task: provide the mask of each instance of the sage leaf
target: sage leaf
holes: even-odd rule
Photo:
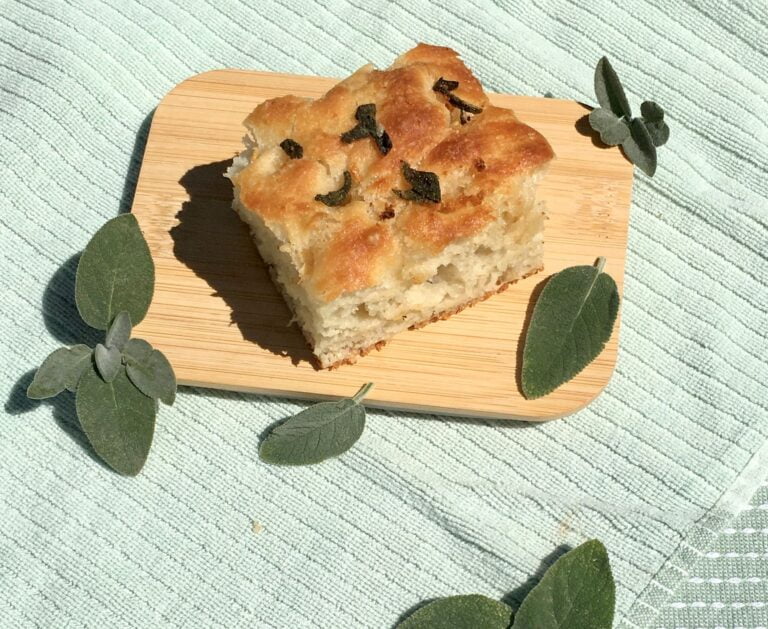
[[[658,122],[646,123],[646,128],[655,147],[663,146],[668,141],[670,134],[669,126],[664,121]]]
[[[349,194],[352,183],[351,173],[348,171],[344,171],[343,176],[343,184],[339,189],[323,194],[318,194],[314,196],[315,200],[319,201],[330,207],[342,206],[349,202]]]
[[[125,369],[121,368],[113,382],[107,384],[94,368],[86,370],[79,383],[76,394],[76,409],[79,420],[85,434],[95,451],[112,469],[124,475],[135,476],[144,466],[153,438],[156,411],[155,402],[136,388],[128,378]]]
[[[306,409],[291,417],[271,431],[262,443],[259,452],[260,458],[265,462],[280,465],[305,465],[318,463],[341,454],[351,448],[361,435],[365,425],[365,410],[359,403],[374,385],[367,383],[351,398],[333,402],[321,402]]]
[[[598,132],[603,143],[612,146],[620,144],[628,138],[630,133],[628,125],[609,110],[599,108],[592,111],[589,115],[589,121],[592,128]]]
[[[153,350],[139,360],[135,360],[129,355],[126,359],[126,366],[127,374],[133,384],[145,395],[151,398],[160,400],[169,405],[173,404],[177,387],[175,374],[171,365],[163,353],[158,350]]]
[[[439,599],[430,603],[419,609],[398,625],[396,629],[509,629],[513,613],[511,608],[504,603],[478,594],[452,596]]]
[[[428,202],[439,203],[441,200],[441,192],[439,178],[435,173],[427,171],[419,171],[412,168],[407,162],[403,161],[401,165],[402,172],[404,179],[413,187],[408,190],[393,189],[393,193],[406,200],[421,202]]]
[[[110,327],[106,335],[105,344],[108,348],[115,348],[120,351],[123,350],[130,337],[132,330],[130,315],[127,311],[121,311],[115,318]]]
[[[294,140],[290,138],[285,138],[280,144],[280,146],[289,157],[291,159],[301,159],[303,156],[303,147]]]
[[[664,110],[656,103],[652,101],[644,101],[641,105],[641,115],[650,136],[655,147],[659,147],[663,145],[668,141],[670,133],[669,127],[664,120]]]
[[[524,343],[521,374],[522,389],[526,398],[532,399],[544,396],[572,378],[597,357],[610,337],[618,311],[619,297],[615,281],[602,270],[605,262],[604,258],[600,258],[596,266],[578,266],[567,268],[553,276],[546,284],[535,305]]]
[[[657,165],[657,157],[656,148],[647,128],[642,119],[638,118],[634,118],[630,123],[630,136],[623,142],[621,146],[629,160],[649,176],[654,176]]]
[[[109,383],[114,380],[122,364],[120,351],[115,347],[107,347],[100,343],[95,346],[94,356],[97,369],[102,378]]]
[[[78,311],[87,325],[105,331],[119,312],[127,311],[133,324],[138,324],[145,316],[152,298],[154,285],[154,266],[149,249],[133,214],[123,214],[112,219],[103,225],[90,240],[80,259],[76,275],[75,295]]]
[[[597,64],[594,77],[594,87],[598,102],[602,108],[612,111],[618,117],[624,117],[628,120],[631,119],[631,109],[622,85],[615,71],[606,56],[602,57]]]
[[[641,117],[647,122],[659,122],[663,120],[664,116],[664,111],[662,107],[653,101],[644,101],[641,105]]]
[[[124,362],[131,360],[135,362],[142,362],[148,359],[153,349],[150,343],[140,338],[131,338],[126,344],[123,350]]]
[[[89,365],[91,361],[92,350],[85,345],[80,344],[69,348],[60,348],[51,353],[45,360],[35,374],[33,380],[27,390],[27,396],[31,399],[45,399],[57,395],[66,389],[75,392],[78,382],[84,371]]]
[[[525,598],[516,614],[513,629],[611,629],[615,610],[615,585],[605,546],[597,540],[591,540],[570,551],[558,559],[547,571],[541,580]]]

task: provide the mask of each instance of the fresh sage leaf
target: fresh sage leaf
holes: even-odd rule
[[[288,419],[270,432],[260,446],[259,457],[265,462],[280,465],[305,465],[318,463],[346,452],[361,437],[365,424],[365,411],[360,402],[372,387],[372,383],[367,383],[351,398],[333,402],[322,402],[309,407]]]
[[[524,342],[521,384],[525,398],[532,399],[544,396],[572,378],[597,357],[610,337],[617,314],[619,303],[618,291],[614,280],[602,270],[605,262],[604,258],[600,258],[596,266],[578,266],[567,268],[556,274],[548,281],[536,302]]]
[[[148,359],[153,350],[152,345],[143,339],[137,338],[131,338],[126,344],[123,351],[124,362],[131,360],[135,362],[143,362]]]
[[[512,609],[504,603],[478,594],[452,596],[438,599],[420,608],[398,625],[396,629],[509,629],[513,614]]]
[[[591,540],[570,551],[561,557],[549,568],[540,581],[525,598],[516,614],[513,629],[611,629],[615,610],[615,585],[606,550],[603,544],[596,540]]]
[[[658,122],[646,123],[646,128],[655,147],[663,146],[669,140],[670,132],[668,125],[664,121]]]
[[[84,373],[77,388],[76,397],[76,409],[79,420],[85,434],[96,453],[114,470],[124,475],[135,476],[144,465],[151,446],[154,430],[156,410],[155,402],[138,390],[128,378],[125,369],[121,368],[112,383],[106,383],[92,367]]]
[[[662,107],[653,101],[644,101],[641,105],[641,117],[647,122],[659,122],[663,120],[664,116],[664,111]]]
[[[318,194],[315,196],[315,200],[319,201],[330,207],[341,206],[349,202],[349,194],[352,182],[351,173],[348,171],[344,171],[343,176],[343,183],[342,187],[334,191],[329,192],[325,194]]]
[[[652,141],[655,147],[659,147],[663,145],[668,141],[670,132],[668,126],[664,120],[664,111],[659,105],[652,101],[646,101],[641,104],[641,115]]]
[[[160,400],[169,405],[173,404],[177,387],[175,374],[171,365],[163,353],[158,350],[152,350],[148,355],[143,355],[141,359],[135,361],[129,353],[126,357],[126,366],[127,374],[131,381],[142,393],[151,398]]]
[[[610,146],[614,146],[622,143],[629,137],[630,133],[627,123],[616,116],[610,110],[599,108],[592,111],[589,115],[589,122],[593,129],[599,132],[601,140],[606,144]]]
[[[102,378],[109,383],[113,381],[121,367],[122,363],[120,350],[115,347],[107,347],[100,343],[95,346],[94,356],[97,369]]]
[[[622,148],[631,162],[638,167],[649,176],[654,176],[657,165],[657,154],[655,145],[643,120],[639,118],[634,118],[630,123],[630,137],[625,140],[622,144]]]
[[[75,392],[78,382],[84,371],[89,365],[91,361],[92,350],[85,345],[80,344],[69,348],[60,348],[51,353],[45,360],[35,374],[33,380],[27,390],[27,396],[31,399],[45,399],[57,395],[66,389]]]
[[[623,117],[629,120],[632,116],[630,107],[623,87],[615,71],[606,56],[602,57],[597,64],[594,77],[594,88],[599,103],[601,107],[613,112],[618,117]]]
[[[130,316],[127,311],[121,311],[115,318],[110,327],[106,336],[105,345],[109,348],[115,348],[122,351],[129,339],[132,331],[132,326]]]
[[[154,285],[154,266],[149,249],[133,214],[123,214],[105,223],[92,238],[81,256],[76,275],[75,297],[78,310],[84,321],[92,327],[103,330],[107,329],[117,314],[123,311],[127,311],[133,324],[138,324],[145,316],[152,298]]]

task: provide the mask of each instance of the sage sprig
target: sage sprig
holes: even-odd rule
[[[338,401],[317,403],[289,418],[270,432],[261,444],[259,455],[264,462],[280,465],[306,465],[318,463],[346,452],[360,438],[365,426],[365,410],[361,403],[374,384],[368,382],[351,398]]]
[[[532,399],[546,395],[575,376],[599,355],[611,335],[619,305],[619,294],[614,280],[604,271],[605,258],[599,258],[595,266],[573,266],[555,274],[546,284],[535,304],[524,342],[521,373],[521,387],[526,398]]]
[[[398,629],[611,629],[615,611],[615,584],[605,546],[597,540],[590,540],[561,556],[546,572],[538,584],[529,592],[516,613],[506,604],[478,594],[455,596],[438,599],[419,609],[399,624]]]
[[[170,405],[174,401],[176,385],[173,369],[163,354],[144,340],[131,337],[133,324],[142,320],[151,302],[154,288],[154,265],[146,242],[133,215],[125,214],[108,221],[91,239],[81,257],[77,271],[75,297],[78,310],[88,325],[106,331],[105,340],[92,349],[84,345],[57,349],[40,365],[27,392],[28,398],[39,399],[53,397],[66,389],[76,394],[76,411],[83,430],[94,450],[110,467],[121,474],[136,475],[143,467],[152,443],[158,399]]]
[[[650,176],[654,175],[657,165],[657,148],[666,143],[670,136],[669,128],[664,120],[664,110],[653,101],[646,101],[641,104],[641,117],[634,117],[623,87],[617,74],[607,58],[603,56],[597,64],[594,77],[594,89],[600,107],[593,110],[589,115],[589,121],[592,128],[599,133],[601,140],[609,146],[621,145],[629,160]]]

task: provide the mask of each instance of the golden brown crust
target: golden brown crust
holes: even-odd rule
[[[342,294],[383,283],[389,277],[406,278],[408,261],[437,253],[449,244],[479,233],[500,216],[492,195],[521,200],[527,178],[553,158],[551,146],[539,133],[519,121],[511,110],[490,106],[479,82],[452,49],[421,44],[399,57],[387,71],[365,66],[315,101],[291,95],[263,102],[244,121],[257,145],[248,165],[233,177],[242,205],[265,221],[267,227],[289,243],[305,289],[316,298],[327,303]],[[391,191],[411,187],[402,176],[402,161],[417,169],[435,172],[440,179],[442,202],[437,204],[404,201]],[[371,137],[344,144],[339,136],[356,125],[356,107],[367,102],[376,104],[376,120],[392,139],[392,149],[383,156]],[[431,89],[439,78],[460,82],[453,95],[484,110],[462,125],[459,109],[449,103],[447,96]],[[340,188],[345,170],[352,174],[351,202],[341,207],[328,207],[314,197]],[[303,158],[291,160],[278,145],[289,137],[303,147]]]

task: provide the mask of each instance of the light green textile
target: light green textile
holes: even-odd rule
[[[717,0],[471,2],[428,4],[416,1],[254,2],[215,0],[52,2],[0,1],[0,202],[3,308],[1,380],[7,395],[0,442],[0,625],[10,627],[391,627],[402,613],[427,598],[473,591],[519,603],[525,585],[564,546],[599,537],[609,548],[618,585],[618,627],[758,627],[768,614],[762,606],[712,608],[711,602],[768,601],[765,564],[734,556],[725,578],[764,578],[720,587],[697,579],[712,579],[721,529],[735,527],[730,515],[750,498],[765,472],[768,237],[766,4],[761,0],[722,3]],[[149,115],[162,96],[183,78],[211,68],[235,67],[340,77],[370,60],[382,67],[419,40],[455,47],[490,90],[593,101],[592,69],[602,53],[611,56],[635,104],[650,96],[666,107],[672,135],[654,179],[637,174],[633,201],[618,368],[606,392],[587,409],[563,421],[534,426],[372,412],[360,444],[339,460],[304,469],[278,469],[257,461],[259,437],[266,427],[300,407],[284,400],[186,388],[172,409],[162,408],[148,465],[137,479],[123,479],[95,462],[77,426],[71,396],[44,403],[26,402],[23,393],[34,368],[59,344],[94,340],[73,313],[73,257],[105,220],[129,208]],[[766,529],[768,510],[755,507],[741,528]],[[743,555],[756,543],[768,550],[763,534],[744,534]]]

